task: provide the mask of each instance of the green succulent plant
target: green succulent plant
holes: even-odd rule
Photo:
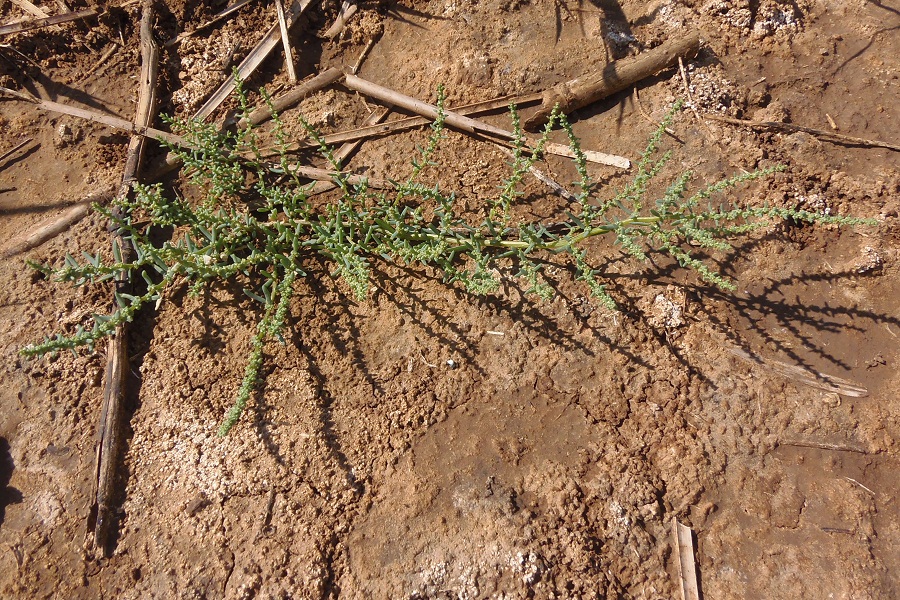
[[[293,170],[283,126],[276,116],[275,133],[280,150],[277,164],[263,161],[254,129],[223,131],[203,123],[170,121],[191,146],[170,148],[184,163],[183,171],[203,194],[197,203],[164,194],[160,186],[135,185],[133,199],[118,199],[111,208],[95,207],[110,219],[133,250],[134,259],[123,260],[123,250],[114,244],[112,262],[85,252],[83,261],[67,255],[62,266],[34,265],[54,279],[79,286],[104,282],[123,272],[134,281],[142,278],[147,288],[138,294],[116,294],[115,305],[109,315],[95,315],[93,328],[52,336],[21,351],[30,357],[93,344],[116,331],[116,325],[131,321],[142,307],[161,302],[168,288],[186,283],[195,295],[206,286],[237,278],[246,284],[245,293],[260,304],[260,316],[247,365],[234,402],[219,429],[223,436],[235,425],[259,384],[266,344],[283,338],[296,278],[307,276],[306,267],[314,257],[325,258],[360,301],[368,296],[371,262],[379,260],[406,265],[428,265],[438,270],[448,284],[460,285],[473,294],[488,294],[498,289],[497,271],[513,269],[527,293],[546,300],[554,295],[538,256],[562,262],[566,254],[591,295],[608,308],[617,306],[583,243],[590,238],[608,236],[636,261],[647,261],[650,250],[667,254],[708,282],[727,291],[735,288],[728,279],[690,252],[691,246],[720,251],[732,249],[731,240],[784,219],[851,226],[871,221],[778,207],[736,205],[721,198],[724,191],[784,169],[776,166],[728,178],[689,194],[690,171],[673,179],[658,198],[651,198],[650,187],[672,156],[670,151],[659,156],[660,139],[679,108],[675,106],[652,136],[635,167],[632,179],[617,194],[601,200],[587,172],[585,157],[566,118],[555,111],[538,142],[529,148],[514,107],[511,112],[515,137],[510,174],[501,184],[496,197],[485,201],[481,222],[461,213],[454,194],[419,182],[444,138],[443,93],[439,92],[439,111],[427,143],[413,162],[412,175],[389,191],[371,190],[365,182],[349,184],[333,154],[314,129],[302,123],[334,170],[339,195],[325,206],[309,202],[309,188]],[[580,178],[576,185],[576,207],[561,222],[516,222],[512,212],[522,196],[522,179],[540,156],[552,129],[559,124],[566,130]],[[150,234],[164,228],[174,233],[161,244]],[[238,90],[242,108],[249,111],[246,94]],[[242,198],[254,197],[252,211]]]

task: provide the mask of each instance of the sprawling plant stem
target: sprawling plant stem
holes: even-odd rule
[[[364,184],[352,185],[337,172],[341,167],[314,129],[303,123],[335,171],[341,195],[325,207],[316,208],[307,200],[306,189],[292,172],[289,155],[282,149],[275,173],[261,161],[255,134],[250,129],[226,134],[201,123],[172,123],[189,139],[194,150],[171,148],[183,159],[187,175],[206,194],[198,204],[164,196],[160,187],[135,186],[135,201],[119,200],[121,211],[97,209],[111,219],[136,251],[136,259],[127,263],[115,245],[112,262],[86,253],[84,262],[67,255],[62,267],[36,266],[56,279],[82,285],[110,280],[119,272],[145,280],[146,290],[138,295],[116,295],[116,305],[109,316],[97,315],[92,329],[48,338],[21,351],[28,356],[87,346],[114,332],[117,325],[131,320],[144,305],[161,302],[169,288],[186,282],[194,295],[207,285],[240,276],[247,295],[261,304],[261,317],[251,344],[250,356],[235,401],[219,431],[223,436],[237,423],[248,401],[259,387],[266,345],[274,338],[282,342],[295,280],[307,275],[303,267],[317,256],[326,258],[360,301],[368,295],[371,260],[436,267],[448,283],[458,283],[474,294],[490,293],[499,287],[498,274],[514,266],[526,292],[547,300],[553,293],[541,270],[542,258],[568,254],[578,277],[595,298],[612,309],[616,304],[583,244],[592,237],[609,236],[637,261],[647,261],[648,250],[665,252],[709,283],[731,290],[732,283],[689,252],[690,245],[720,252],[732,248],[728,240],[785,219],[855,226],[868,221],[779,207],[712,204],[710,199],[739,185],[783,169],[773,167],[719,181],[687,196],[691,173],[679,174],[655,201],[650,198],[650,185],[662,173],[671,153],[657,157],[658,146],[677,109],[673,109],[649,141],[631,181],[619,193],[604,200],[597,197],[577,140],[566,120],[554,112],[538,144],[529,149],[512,109],[515,138],[511,175],[501,184],[498,197],[486,200],[481,217],[457,213],[454,194],[418,182],[432,162],[444,133],[442,107],[427,143],[413,163],[413,175],[389,194],[376,194]],[[540,156],[552,128],[561,123],[569,136],[579,175],[576,210],[559,223],[517,222],[514,216],[523,177]],[[167,242],[154,243],[151,234],[164,227],[175,232]],[[276,115],[276,139],[286,148],[287,138]],[[258,205],[252,212],[242,200],[250,195]],[[288,184],[278,183],[277,177],[288,177]]]

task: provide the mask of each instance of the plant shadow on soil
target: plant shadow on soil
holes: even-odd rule
[[[743,351],[755,355],[761,345],[785,358],[791,363],[812,373],[819,373],[824,362],[845,372],[853,368],[846,357],[827,350],[823,339],[813,337],[813,333],[838,335],[850,332],[863,335],[877,325],[891,325],[900,327],[900,319],[885,312],[830,303],[805,287],[830,289],[844,282],[872,280],[880,275],[879,271],[860,272],[851,268],[794,273],[778,278],[769,278],[765,284],[730,292],[702,282],[684,284],[682,268],[670,257],[651,254],[652,271],[639,277],[650,283],[661,285],[681,285],[695,297],[704,297],[728,307],[726,314],[702,302],[691,303],[704,321],[724,339]],[[724,256],[714,257],[696,251],[696,258],[716,265],[718,272],[737,279],[736,259],[761,251],[769,244],[785,242],[785,233],[776,230],[734,246],[734,250]],[[697,374],[675,346],[667,343],[680,362]],[[631,315],[641,314],[635,306],[626,312]],[[616,275],[611,278],[635,278],[635,275]],[[798,352],[797,348],[806,349],[805,353]]]
[[[13,459],[10,453],[10,446],[6,438],[0,436],[0,527],[3,523],[5,518],[5,510],[8,505],[13,504],[17,504],[23,501],[23,497],[20,491],[13,487],[8,486],[15,468]]]

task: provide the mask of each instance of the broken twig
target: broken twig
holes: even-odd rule
[[[104,73],[109,66],[108,60],[115,54],[119,46],[116,42],[111,42],[108,47],[92,67],[92,68],[80,77],[81,82],[86,82],[94,76],[98,78]]]
[[[702,115],[707,119],[758,129],[774,129],[778,130],[808,133],[828,142],[845,145],[884,148],[900,152],[900,145],[887,142],[843,135],[828,131],[806,127],[789,123],[762,121],[754,121],[738,119],[709,113]]]
[[[325,143],[330,145],[375,137],[408,130],[432,123],[429,119],[418,116],[413,116],[381,124],[370,125],[323,136]],[[508,96],[498,99],[455,107],[451,107],[450,110],[465,115],[473,115],[485,113],[507,107],[511,104],[521,106],[541,100],[539,94],[533,94],[529,96]],[[312,143],[302,143],[289,147],[290,151],[316,146]]]
[[[438,107],[401,93],[355,76],[347,74],[342,82],[347,88],[388,104],[397,106],[425,117],[432,120],[438,118]],[[480,133],[506,140],[513,138],[511,133],[478,120],[460,114],[451,110],[446,110],[444,118],[444,122],[450,127],[470,133]]]
[[[728,349],[731,354],[746,361],[766,367],[770,370],[796,382],[815,388],[850,397],[868,397],[868,390],[864,387],[847,380],[833,376],[808,370],[796,365],[793,365],[772,359],[765,358],[729,345]]]
[[[826,450],[848,452],[863,454],[869,454],[868,450],[862,447],[854,445],[798,440],[781,440],[777,441],[777,446],[787,446],[813,448]]]
[[[121,323],[109,343],[103,402],[99,427],[100,440],[97,446],[97,485],[94,510],[94,546],[105,556],[110,556],[118,520],[116,516],[121,486],[120,468],[125,436],[125,396],[129,372],[127,345],[128,323]],[[147,128],[154,118],[157,102],[156,91],[159,57],[158,47],[153,38],[152,27],[154,11],[148,1],[144,6],[141,24],[141,72],[139,100],[135,118],[135,127]],[[143,154],[145,137],[134,134],[130,141],[119,196],[123,197],[131,192],[132,186],[137,180]],[[132,283],[125,273],[116,276],[116,290],[119,295],[132,293]],[[125,257],[134,251],[119,231],[115,231],[113,245],[119,247]]]
[[[368,40],[365,46],[361,52],[357,60],[350,70],[350,73],[354,75],[358,74],[363,62],[373,47],[375,43],[375,38],[371,36]]]
[[[189,147],[187,143],[182,137],[172,133],[150,127],[140,127],[128,120],[87,109],[70,106],[47,100],[40,99],[17,91],[6,88],[0,87],[0,94],[5,94],[34,104],[47,111],[76,117],[102,124],[134,134],[155,139],[159,139],[169,143]]]
[[[356,185],[365,182],[369,188],[378,189],[388,189],[393,187],[391,183],[385,180],[372,178],[360,175],[345,172],[337,173],[332,170],[318,168],[299,165],[289,165],[290,171],[302,177],[316,181],[333,182],[337,175],[341,175],[346,182],[352,185]]]
[[[342,166],[344,162],[359,146],[363,140],[355,140],[344,144],[332,154],[337,164]],[[310,188],[307,195],[312,195],[328,191],[337,187],[337,184],[330,181],[319,181]],[[385,108],[380,111],[376,111],[370,114],[366,120],[364,125],[373,125],[382,122],[391,112],[390,108]]]
[[[571,202],[577,202],[577,197],[566,189],[561,185],[536,167],[532,165],[528,170],[533,176],[552,190],[553,192]],[[505,155],[510,158],[514,158],[514,153],[505,147],[498,144],[495,146]]]
[[[546,123],[555,106],[559,105],[560,110],[566,114],[600,100],[629,87],[635,83],[660,71],[676,63],[679,57],[689,58],[695,55],[700,45],[699,34],[695,31],[678,38],[672,39],[653,49],[633,58],[619,60],[608,64],[601,71],[562,83],[544,93],[541,106],[535,114],[525,121],[524,128],[529,131],[535,131]]]

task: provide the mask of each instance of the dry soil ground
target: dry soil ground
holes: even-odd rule
[[[265,386],[230,437],[215,434],[240,380],[258,310],[237,288],[216,289],[199,300],[175,293],[156,312],[140,315],[130,343],[136,378],[119,538],[112,558],[102,560],[83,550],[104,365],[103,350],[31,361],[17,355],[22,346],[56,330],[69,331],[109,308],[109,289],[74,290],[36,276],[23,258],[58,263],[63,254],[109,247],[104,221],[94,215],[26,255],[0,261],[0,363],[0,596],[10,598],[675,598],[678,592],[670,525],[675,517],[695,531],[700,587],[705,598],[900,598],[900,428],[898,216],[900,205],[900,152],[827,142],[807,133],[759,131],[699,119],[685,110],[665,140],[677,169],[692,168],[697,184],[779,162],[789,170],[738,192],[740,200],[881,219],[876,227],[853,229],[787,225],[748,239],[733,252],[713,257],[738,286],[736,293],[719,293],[669,262],[633,265],[614,247],[598,244],[620,312],[598,307],[562,263],[554,301],[529,301],[512,281],[488,298],[472,298],[427,271],[377,264],[374,291],[360,303],[320,265],[299,282],[286,344],[268,349]],[[655,46],[691,27],[703,32],[703,50],[685,65],[696,109],[733,117],[798,124],[900,143],[900,5],[894,0],[655,0],[437,0],[363,3],[340,40],[322,39],[338,8],[336,2],[314,2],[291,34],[302,77],[330,66],[351,67],[372,35],[376,41],[359,74],[373,81],[427,100],[443,82],[451,104],[538,91]],[[126,135],[6,99],[0,103],[0,152],[27,136],[35,142],[0,165],[0,239],[8,241],[121,175]],[[131,118],[137,91],[139,6],[135,5],[90,20],[0,39],[0,85]],[[188,116],[217,84],[233,50],[245,54],[273,21],[275,8],[269,1],[251,3],[225,23],[162,52],[161,112]],[[672,69],[638,83],[640,106],[631,89],[572,115],[584,147],[635,158],[670,103],[686,95],[682,76]],[[425,173],[474,208],[496,189],[508,159],[491,146],[450,132],[434,167]],[[402,178],[426,133],[420,130],[367,141],[349,165],[372,176]],[[298,109],[325,132],[356,126],[371,110],[362,97],[334,88],[306,100]],[[199,25],[223,6],[171,0],[159,5],[158,40]],[[852,381],[869,389],[866,397],[846,397],[803,383],[783,364]],[[566,203],[529,180],[528,211],[549,218],[563,213]],[[281,58],[272,57],[250,85],[286,86]],[[591,166],[607,197],[628,176],[612,168]],[[576,178],[572,164],[561,159],[542,166],[564,183]],[[27,16],[19,2],[1,4],[3,23]],[[186,181],[166,184],[188,194]],[[297,109],[284,114],[295,129]]]

